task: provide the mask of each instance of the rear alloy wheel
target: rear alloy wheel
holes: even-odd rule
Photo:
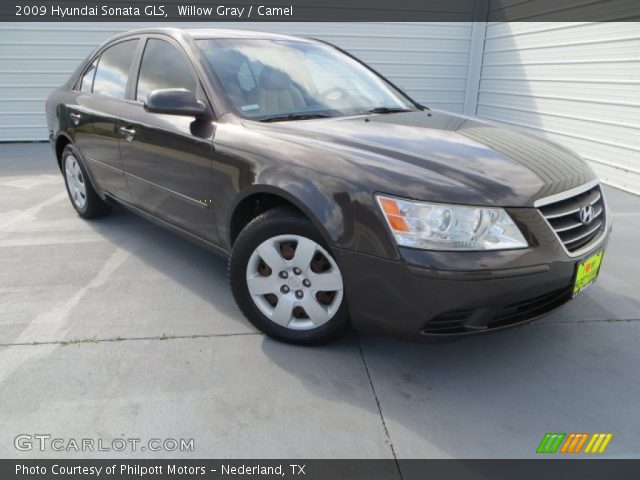
[[[72,152],[65,157],[65,171],[66,183],[69,191],[69,195],[76,208],[80,209],[84,209],[87,201],[85,181],[77,159]]]
[[[88,176],[79,154],[73,145],[69,144],[63,150],[61,162],[61,166],[68,194],[72,204],[75,209],[81,217],[88,219],[101,216],[107,213],[110,209],[109,205],[98,196]]]
[[[297,213],[287,209],[277,209],[261,215],[252,221],[241,233],[234,246],[230,263],[230,273],[232,289],[240,308],[254,325],[272,337],[293,343],[310,344],[327,343],[343,333],[348,325],[343,280],[340,268],[309,221]]]

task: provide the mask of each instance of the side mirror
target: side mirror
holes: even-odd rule
[[[163,89],[153,91],[148,95],[146,103],[144,105],[144,109],[149,112],[154,113],[176,115],[196,117],[202,117],[207,115],[208,109],[203,103],[197,100],[195,96],[191,91],[184,89]]]

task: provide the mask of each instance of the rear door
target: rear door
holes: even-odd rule
[[[186,230],[216,243],[218,239],[211,202],[212,194],[212,167],[214,124],[211,120],[197,120],[193,117],[150,113],[146,112],[143,105],[147,95],[156,89],[184,88],[193,92],[199,100],[208,103],[196,74],[182,47],[169,37],[151,35],[146,38],[136,78],[132,78],[130,100],[122,111],[121,134],[124,140],[121,146],[122,159],[134,202],[137,206]]]
[[[130,201],[130,196],[124,173],[120,151],[121,135],[119,131],[119,115],[125,103],[127,86],[140,39],[136,38],[128,38],[108,46],[92,61],[82,74],[76,87],[75,103],[67,107],[67,112],[73,132],[76,145],[85,160],[92,176],[99,189],[125,201]]]

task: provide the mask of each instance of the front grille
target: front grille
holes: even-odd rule
[[[570,197],[540,206],[539,210],[555,232],[569,252],[574,252],[587,245],[598,236],[600,232],[604,230],[605,222],[605,205],[600,186],[597,185],[590,189]],[[581,218],[581,209],[591,207],[591,222],[583,222]]]

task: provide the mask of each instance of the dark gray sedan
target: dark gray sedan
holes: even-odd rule
[[[597,278],[611,222],[597,178],[579,155],[544,139],[475,119],[433,110],[416,102],[374,70],[336,47],[315,40],[243,31],[150,29],[115,36],[95,50],[64,85],[52,93],[46,106],[49,132],[73,207],[85,219],[103,216],[114,202],[229,257],[230,287],[242,311],[255,326],[277,339],[304,344],[330,342],[350,327],[412,339],[471,335],[516,325],[548,313],[580,293]]]

